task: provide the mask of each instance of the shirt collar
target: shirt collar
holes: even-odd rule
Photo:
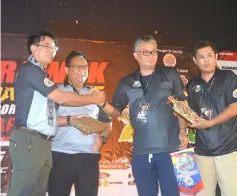
[[[66,86],[71,86],[73,89],[75,93],[75,87],[69,83],[67,78],[66,78],[63,84],[66,88]],[[85,82],[83,85],[83,88],[80,90],[87,88],[85,89],[90,89],[91,87],[87,85],[86,84]]]
[[[133,73],[133,78],[136,80],[140,80],[140,74],[141,76],[140,71],[140,67],[136,69]],[[157,64],[152,74],[155,74],[153,73],[158,71],[158,66]]]
[[[204,82],[202,83],[211,83],[211,81],[212,81],[214,77],[218,76],[221,70],[217,68],[216,69],[213,75],[208,82],[206,82],[201,76],[201,72],[199,75],[199,81]]]
[[[34,55],[30,55],[27,60],[33,64],[39,67],[43,70],[44,70],[43,66],[32,56]]]

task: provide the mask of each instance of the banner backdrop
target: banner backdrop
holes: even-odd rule
[[[104,42],[89,40],[63,38],[59,38],[59,45],[60,48],[54,60],[47,69],[51,79],[58,84],[63,82],[65,77],[64,69],[65,65],[64,61],[67,55],[73,50],[81,50],[87,54],[89,61],[89,75],[87,83],[105,91],[108,101],[110,101],[116,86],[120,78],[136,69],[137,64],[132,55],[133,51],[132,47],[124,44],[111,42]],[[27,35],[22,35],[2,34],[1,81],[1,139],[0,143],[1,147],[1,196],[9,190],[10,174],[12,169],[10,159],[8,152],[9,138],[11,129],[14,125],[15,104],[14,87],[14,81],[17,70],[22,63],[27,59],[28,55],[26,44]],[[131,168],[131,160],[132,144],[127,142],[118,143],[119,136],[125,124],[121,121],[117,119],[113,119],[113,131],[107,142],[103,147],[101,151],[99,195],[108,196],[137,195],[136,187]],[[194,76],[198,74],[198,70],[192,60],[191,50],[184,48],[161,47],[159,50],[159,57],[158,64],[165,66],[171,66],[177,68],[184,84]],[[71,195],[74,195],[73,190]]]

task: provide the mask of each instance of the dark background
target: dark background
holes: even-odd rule
[[[203,39],[207,39],[213,41],[220,50],[228,50],[237,51],[237,8],[236,1],[224,0],[201,0],[197,1],[191,0],[36,0],[2,0],[2,32],[7,33],[28,34],[40,29],[48,29],[54,31],[59,37],[109,41],[132,44],[137,36],[145,34],[150,34],[156,37],[159,43],[164,46],[193,47],[196,41]]]

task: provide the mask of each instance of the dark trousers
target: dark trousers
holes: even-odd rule
[[[179,196],[179,192],[177,183],[172,163],[171,158],[168,152],[165,152],[161,153],[157,153],[152,155],[152,159],[150,156],[150,163],[149,160],[149,156],[148,154],[140,155],[133,155],[132,158],[132,169],[133,173],[136,183],[139,195],[140,196],[157,196],[158,192],[158,183],[159,183],[161,190],[161,192],[162,196]]]
[[[52,163],[51,146],[51,142],[47,140],[41,138],[37,135],[33,135],[15,130],[14,129],[11,135],[10,146],[10,155],[13,167],[13,172],[11,178],[11,183],[10,188],[7,194],[9,196],[45,196],[47,189],[47,185],[49,173],[51,169]]]
[[[70,154],[52,151],[53,160],[53,164],[52,169],[50,173],[48,186],[48,190],[49,196],[69,196],[73,184],[74,184],[76,196],[97,196],[98,191],[99,175],[99,165],[98,163],[100,159],[100,154],[84,153]]]

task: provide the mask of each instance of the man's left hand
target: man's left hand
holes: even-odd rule
[[[191,128],[201,129],[205,129],[209,128],[213,126],[212,123],[212,121],[204,119],[205,118],[203,118],[200,117],[196,119],[193,123],[189,125]]]
[[[94,142],[92,145],[91,150],[93,153],[98,152],[102,146],[102,144],[103,144],[99,134],[97,134],[93,136]]]

